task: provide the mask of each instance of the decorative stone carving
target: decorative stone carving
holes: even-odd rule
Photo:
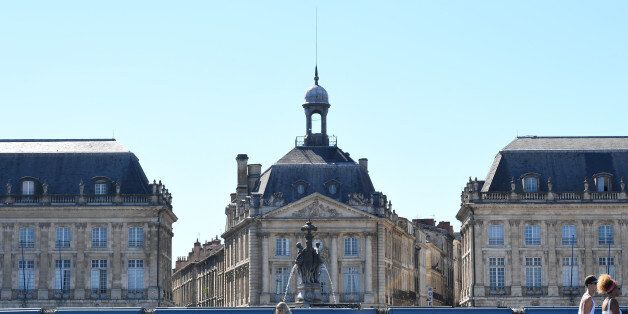
[[[326,206],[320,203],[319,200],[315,200],[310,204],[302,209],[299,210],[291,214],[293,217],[304,218],[319,218],[317,217],[326,218],[331,218],[340,216],[337,210],[328,206]]]
[[[285,203],[282,192],[274,192],[268,199],[264,200],[264,206],[280,207],[284,205]]]
[[[369,204],[369,200],[365,198],[363,194],[361,193],[349,193],[348,196],[347,204],[353,206],[368,206]]]
[[[589,191],[589,187],[588,178],[585,177],[584,182],[584,191],[587,192]]]
[[[42,185],[42,193],[43,195],[47,195],[48,193],[48,185],[45,181]]]
[[[6,193],[7,195],[11,195],[12,189],[12,184],[10,180],[6,183]]]
[[[82,178],[79,183],[79,194],[82,195],[84,194],[84,184]]]
[[[514,194],[516,187],[514,177],[511,177],[510,185],[511,187],[511,192],[513,192]]]
[[[625,192],[625,185],[624,178],[623,175],[620,179],[620,182],[621,192]]]
[[[551,177],[548,177],[547,184],[548,188],[548,192],[552,192],[553,188],[553,185]]]
[[[121,189],[121,185],[120,181],[116,181],[115,183],[115,187],[116,195],[120,195]]]

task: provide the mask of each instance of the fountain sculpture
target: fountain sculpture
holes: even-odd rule
[[[313,246],[313,240],[314,236],[311,232],[317,231],[317,227],[313,225],[311,221],[308,220],[301,230],[306,232],[306,244],[304,249],[301,243],[297,243],[298,252],[295,264],[299,275],[300,281],[299,285],[297,286],[298,292],[296,299],[296,303],[308,307],[313,304],[321,302],[321,284],[319,280],[319,276],[322,262],[319,252],[319,243],[316,243],[316,250]]]

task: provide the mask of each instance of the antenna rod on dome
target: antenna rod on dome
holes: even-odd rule
[[[317,15],[318,9],[316,6],[315,10],[316,14],[315,15],[315,75],[314,79],[315,81],[315,85],[319,86],[318,85],[318,80],[319,80],[317,68],[317,62],[318,56],[317,58],[318,50],[317,30],[318,26],[318,13]]]

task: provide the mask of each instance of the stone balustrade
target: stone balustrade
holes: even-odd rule
[[[530,203],[557,202],[563,203],[572,202],[628,202],[628,195],[624,192],[588,192],[583,192],[474,192],[470,192],[467,199],[471,202],[476,203],[509,203],[513,202]]]

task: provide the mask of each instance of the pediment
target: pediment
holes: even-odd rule
[[[314,218],[345,219],[348,218],[376,218],[376,216],[352,207],[343,203],[337,201],[318,193],[315,193],[297,201],[271,211],[262,216],[265,218],[303,219]]]

